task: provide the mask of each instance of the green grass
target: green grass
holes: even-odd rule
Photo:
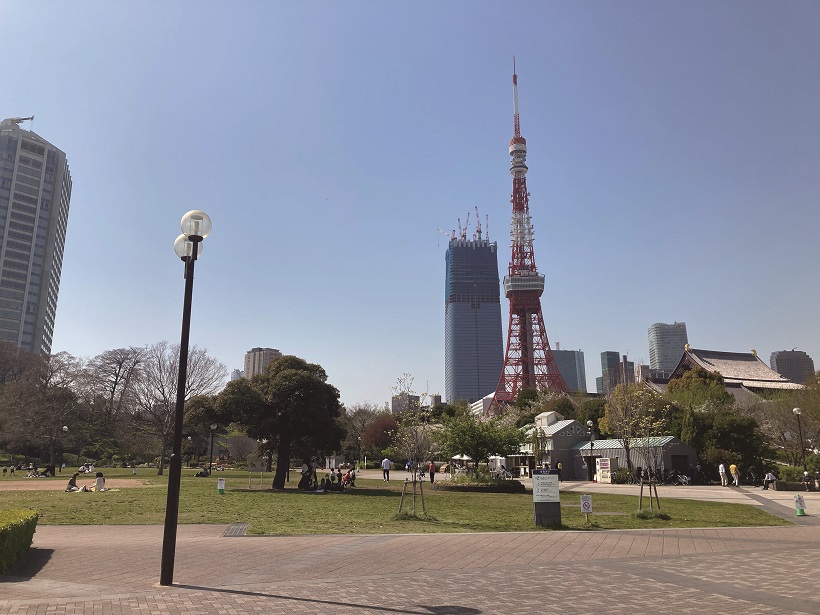
[[[195,470],[184,469],[181,489],[179,523],[195,524],[247,522],[251,534],[415,533],[452,532],[530,531],[541,530],[534,525],[532,494],[465,493],[425,490],[427,518],[397,518],[402,483],[358,479],[356,489],[346,493],[305,493],[297,491],[293,480],[284,492],[270,491],[272,475],[265,474],[260,488],[260,474],[253,475],[249,490],[247,472],[225,472],[206,479],[192,477]],[[18,491],[0,490],[0,510],[32,508],[40,514],[40,524],[161,524],[164,520],[168,476],[156,476],[156,470],[140,469],[136,478],[127,470],[103,469],[107,478],[128,478],[145,485],[99,493],[66,493],[62,491]],[[639,506],[637,496],[594,494],[594,512],[623,513],[618,515],[591,515],[589,525],[580,511],[580,496],[576,493],[562,493],[562,523],[566,529],[611,529],[790,525],[786,521],[768,514],[754,506],[678,499],[661,499],[661,506],[670,519],[639,519],[633,515]],[[226,494],[216,494],[217,477],[227,478]],[[13,479],[67,482],[69,475],[65,473],[53,479]],[[416,498],[417,516],[422,517],[421,502]],[[94,482],[90,478],[78,482]],[[407,497],[404,509],[409,510]]]

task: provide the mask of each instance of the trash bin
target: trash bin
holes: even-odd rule
[[[222,495],[225,491],[225,479],[223,478],[219,478],[217,482],[217,490],[218,494]]]

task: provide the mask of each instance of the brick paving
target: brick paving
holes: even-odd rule
[[[806,523],[792,527],[460,534],[383,535],[242,536],[242,527],[223,525],[183,525],[179,527],[174,587],[159,587],[162,526],[39,526],[32,551],[10,574],[0,578],[0,613],[50,615],[90,613],[94,615],[239,613],[304,614],[386,614],[439,615],[571,613],[575,615],[657,613],[709,614],[820,613],[816,562],[820,561],[820,524]],[[786,507],[789,498],[758,493],[748,495],[781,507],[784,517],[795,512]],[[820,498],[812,498],[811,505],[820,511]]]

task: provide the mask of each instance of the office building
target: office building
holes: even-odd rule
[[[630,384],[635,382],[635,373],[634,362],[628,361],[626,355],[620,356],[618,352],[610,351],[601,352],[601,360],[602,376],[599,383],[596,378],[596,388],[598,393],[604,394],[608,394],[612,393],[617,385],[622,384]]]
[[[397,414],[408,411],[418,411],[420,408],[420,396],[406,393],[391,396],[391,414]]]
[[[770,356],[770,363],[771,369],[792,381],[799,384],[805,384],[809,377],[813,376],[815,372],[814,364],[812,359],[806,352],[795,350],[788,351],[784,350],[780,351],[772,352]]]
[[[650,362],[650,368],[654,370],[663,370],[671,373],[677,366],[684,352],[684,348],[688,342],[686,324],[676,322],[672,324],[660,323],[653,323],[648,331]]]
[[[0,121],[0,339],[14,343],[22,349],[37,354],[51,354],[72,183],[65,153],[35,133],[20,127],[21,122],[34,118],[13,118]]]
[[[552,351],[555,362],[568,387],[569,391],[576,392],[587,392],[586,381],[584,355],[582,351],[578,350],[561,350],[560,345],[556,342],[556,349]]]
[[[247,378],[251,378],[256,375],[263,373],[270,362],[283,356],[279,350],[270,348],[260,348],[256,347],[246,352],[244,364],[244,371],[243,376]]]
[[[503,349],[499,278],[496,243],[483,239],[469,241],[462,238],[450,239],[446,254],[445,301],[445,394],[447,402],[452,403],[461,399],[471,403],[494,391],[499,382],[503,365]]]

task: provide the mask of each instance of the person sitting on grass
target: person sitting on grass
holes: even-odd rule
[[[108,489],[105,486],[105,479],[103,473],[98,471],[96,474],[94,490],[98,492],[105,491]]]
[[[85,492],[89,491],[88,487],[84,485],[80,488],[77,484],[77,477],[79,476],[79,472],[75,472],[69,480],[67,485],[66,492]]]

